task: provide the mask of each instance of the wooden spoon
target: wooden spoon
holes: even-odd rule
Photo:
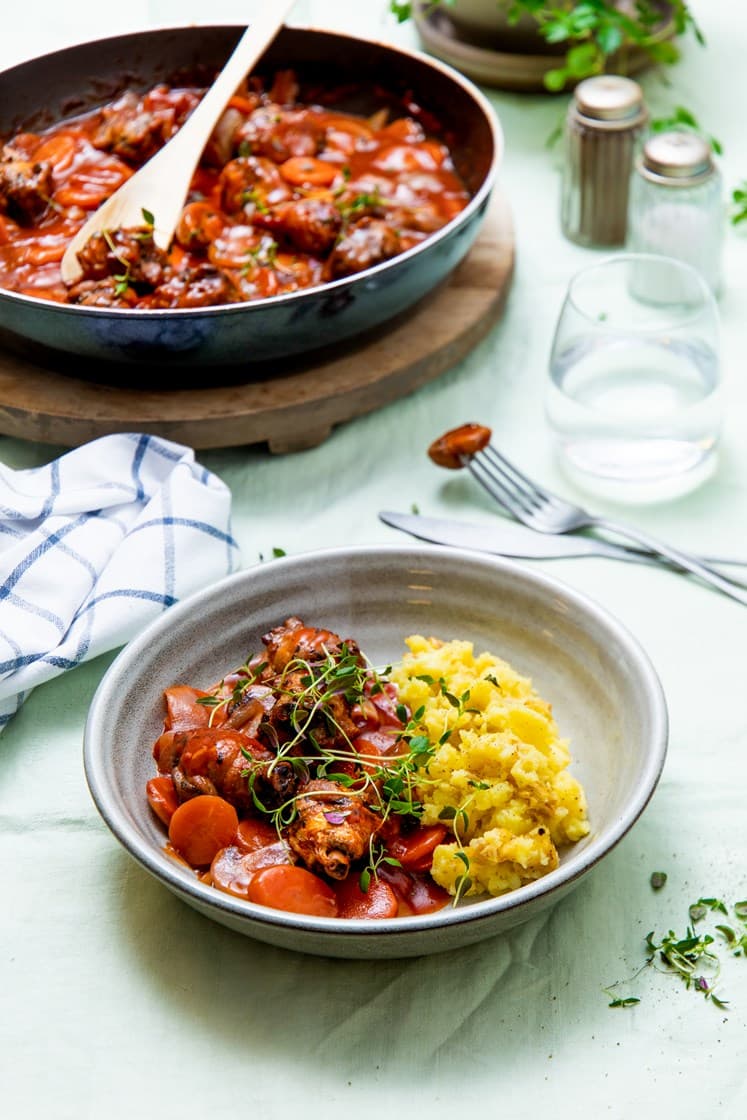
[[[265,4],[255,20],[245,32],[221,72],[187,120],[169,142],[99,207],[72,239],[61,260],[61,277],[66,284],[75,283],[83,273],[76,255],[93,234],[105,230],[140,227],[144,224],[143,209],[154,217],[153,241],[160,249],[167,250],[171,243],[196,166],[220,116],[237,87],[275,37],[296,0],[273,0]]]

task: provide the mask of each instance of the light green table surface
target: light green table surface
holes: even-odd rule
[[[80,743],[88,703],[111,658],[101,658],[35,691],[0,741],[0,858],[4,883],[0,937],[0,1107],[5,1117],[59,1120],[207,1117],[375,1117],[421,1113],[429,1116],[738,1118],[747,1110],[747,959],[725,959],[722,988],[731,1006],[722,1012],[673,979],[648,970],[633,986],[642,1002],[630,1010],[611,1010],[601,988],[637,970],[647,931],[685,930],[688,903],[702,895],[747,898],[747,614],[742,607],[671,573],[601,560],[547,562],[545,569],[604,603],[641,640],[661,674],[671,713],[671,748],[657,795],[632,833],[568,899],[513,933],[446,956],[376,964],[308,958],[253,942],[208,921],[173,898],[122,851],[96,814],[84,781]],[[504,319],[465,362],[416,395],[336,430],[325,445],[303,454],[272,458],[264,449],[237,449],[200,455],[233,489],[235,529],[247,567],[277,546],[295,554],[318,546],[401,541],[375,515],[385,507],[487,519],[490,506],[467,477],[445,477],[423,455],[429,440],[457,421],[480,419],[493,426],[496,442],[533,474],[571,495],[553,460],[540,404],[552,331],[569,275],[595,256],[565,243],[559,232],[557,159],[543,145],[565,102],[544,97],[490,94],[505,129],[508,146],[500,183],[514,206],[518,269]],[[687,499],[631,512],[638,524],[685,547],[747,553],[747,238],[731,233],[727,240],[723,325],[723,363],[728,407],[720,466],[715,478]],[[651,74],[644,83],[655,114],[681,103],[691,106],[725,145],[724,174],[729,187],[747,173],[744,133],[747,17],[737,0],[698,0],[693,4],[710,43],[705,51],[690,44],[668,87]],[[140,2],[107,6],[87,3],[16,5],[0,46],[2,65],[78,39],[191,18],[240,20],[250,5]],[[360,4],[330,0],[305,6],[314,22],[413,43],[413,32],[382,17],[383,0]],[[0,459],[16,468],[44,463],[58,451],[0,437]],[[665,890],[654,894],[648,879],[655,868],[669,872]]]

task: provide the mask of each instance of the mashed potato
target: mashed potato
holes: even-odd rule
[[[589,832],[583,788],[568,772],[570,757],[566,741],[561,739],[549,704],[535,693],[530,680],[517,674],[509,664],[486,652],[475,656],[471,642],[408,637],[409,651],[390,676],[398,687],[401,700],[420,716],[417,722],[436,750],[428,765],[419,771],[418,794],[424,805],[423,824],[448,823],[455,840],[436,847],[431,875],[453,895],[501,894],[544,875],[558,866],[558,846],[577,841]]]

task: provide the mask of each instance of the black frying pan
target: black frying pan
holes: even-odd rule
[[[298,71],[304,91],[340,90],[339,109],[369,114],[388,101],[394,116],[404,115],[413,100],[442,124],[441,138],[450,146],[456,167],[473,196],[470,204],[443,229],[413,249],[361,273],[317,288],[220,308],[158,310],[104,309],[58,304],[0,289],[0,344],[63,369],[74,359],[77,370],[103,363],[156,366],[162,371],[268,363],[339,343],[403,313],[453,271],[474,241],[493,186],[502,146],[500,127],[488,103],[471,83],[439,62],[386,45],[332,32],[284,28],[256,69],[262,74],[286,67]],[[126,88],[145,91],[160,80],[209,80],[230,54],[243,28],[202,26],[141,32],[82,44],[26,62],[0,73],[0,136],[7,137],[21,128],[38,129],[106,102]]]

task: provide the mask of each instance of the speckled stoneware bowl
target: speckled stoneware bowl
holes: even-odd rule
[[[92,703],[85,734],[85,769],[91,793],[106,823],[130,854],[169,889],[206,916],[248,936],[286,948],[326,956],[373,959],[412,956],[447,950],[498,934],[559,900],[616,845],[644,810],[657,784],[666,752],[667,712],[661,686],[649,659],[633,637],[599,605],[559,581],[512,563],[451,549],[424,546],[333,549],[274,561],[232,576],[169,610],[126,647],[105,675]],[[307,917],[257,906],[209,887],[164,852],[165,834],[146,803],[145,783],[155,773],[150,747],[162,728],[164,687],[179,681],[207,687],[260,646],[260,635],[292,614],[356,639],[374,664],[386,664],[401,657],[405,637],[412,633],[466,639],[509,660],[552,704],[562,734],[571,739],[573,770],[587,790],[591,835],[563,853],[559,869],[515,892],[416,917],[365,921]]]

